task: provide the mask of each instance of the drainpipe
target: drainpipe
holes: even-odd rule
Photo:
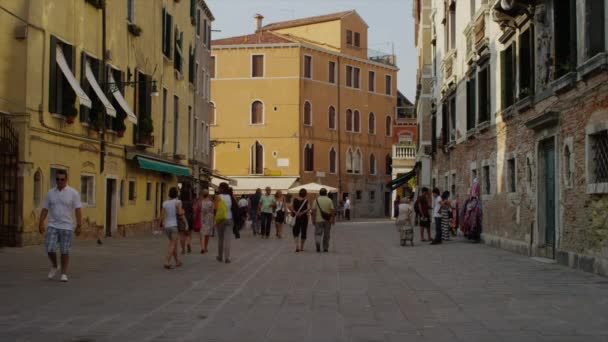
[[[101,83],[102,91],[105,95],[108,89],[107,80],[107,70],[106,65],[107,61],[106,50],[106,1],[101,1],[102,21],[102,64]],[[106,149],[105,138],[106,124],[107,114],[105,109],[103,112],[103,121],[101,129],[100,140],[100,174],[104,172],[105,166],[105,159]]]
[[[337,106],[336,115],[338,138],[337,163],[338,181],[338,204],[343,191],[342,185],[342,181],[341,166],[342,166],[341,159],[341,101],[341,86],[340,77],[341,73],[340,62],[340,56],[337,57]]]

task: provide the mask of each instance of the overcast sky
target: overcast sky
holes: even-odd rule
[[[355,9],[369,26],[369,48],[382,51],[391,52],[393,47],[397,56],[397,63],[400,70],[398,77],[398,89],[413,102],[415,94],[416,54],[414,43],[414,30],[412,14],[412,0],[308,0],[304,1],[282,0],[205,0],[216,18],[213,24],[213,29],[222,31],[213,33],[213,39],[222,38],[252,33],[255,29],[254,14],[259,13],[265,17],[264,24],[268,23]]]

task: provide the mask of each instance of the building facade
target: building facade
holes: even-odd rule
[[[55,186],[55,172],[60,168],[68,171],[70,185],[80,192],[83,205],[83,233],[85,237],[97,237],[123,235],[151,228],[159,217],[161,204],[171,186],[177,186],[178,177],[189,177],[191,173],[187,158],[190,147],[188,118],[194,111],[194,81],[188,78],[190,63],[188,47],[195,47],[196,2],[163,0],[79,1],[35,0],[21,1],[1,0],[0,5],[0,33],[5,38],[0,54],[0,66],[3,81],[0,85],[0,137],[2,153],[0,172],[0,245],[22,245],[39,243],[42,237],[38,233],[37,222],[46,191]]]
[[[479,182],[484,213],[483,239],[488,243],[529,255],[549,258],[566,265],[606,275],[608,271],[607,215],[608,211],[608,82],[607,27],[608,7],[604,0],[488,1],[447,1],[433,0],[431,16],[433,63],[433,105],[431,110],[432,126],[436,128],[432,133],[432,185],[451,192],[463,203],[474,180]]]
[[[392,126],[396,100],[396,69],[394,56],[368,55],[367,42],[367,25],[354,10],[321,16],[263,25],[261,16],[257,16],[257,30],[254,34],[217,40],[213,42],[213,55],[215,62],[215,74],[212,80],[212,95],[215,111],[215,121],[212,127],[212,139],[217,142],[214,155],[215,169],[235,180],[237,192],[250,192],[266,186],[284,190],[294,185],[316,182],[340,189],[335,200],[350,196],[354,217],[377,217],[389,214],[390,191],[384,187],[390,176],[390,159],[392,140]]]

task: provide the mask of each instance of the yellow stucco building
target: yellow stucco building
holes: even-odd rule
[[[179,175],[186,181],[191,172],[187,162],[192,150],[190,122],[193,110],[196,75],[191,74],[196,41],[197,9],[202,7],[212,17],[203,1],[144,0],[115,0],[109,1],[85,0],[0,0],[0,123],[0,245],[19,245],[37,243],[42,239],[36,229],[42,201],[47,191],[55,185],[55,171],[60,168],[69,171],[69,184],[80,192],[83,204],[84,236],[124,235],[137,230],[150,229],[160,214],[159,208],[170,187],[177,184]]]
[[[212,82],[212,99],[215,111],[211,134],[215,141],[214,168],[236,181],[235,192],[247,193],[265,185],[284,190],[294,185],[316,182],[338,188],[340,193],[335,196],[336,202],[346,195],[350,196],[354,215],[361,217],[378,217],[388,213],[391,191],[384,186],[390,179],[390,160],[392,140],[392,125],[396,104],[396,68],[394,55],[369,54],[367,46],[368,26],[355,10],[276,23],[262,26],[262,15],[256,16],[258,30],[253,34],[216,40],[211,44],[215,67]]]

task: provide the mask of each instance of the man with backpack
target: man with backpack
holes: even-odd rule
[[[321,253],[321,242],[323,247],[323,252],[328,252],[330,237],[331,224],[335,224],[335,209],[332,200],[327,195],[327,190],[324,188],[320,188],[319,195],[312,206],[312,222],[315,227],[315,233],[316,251]]]

